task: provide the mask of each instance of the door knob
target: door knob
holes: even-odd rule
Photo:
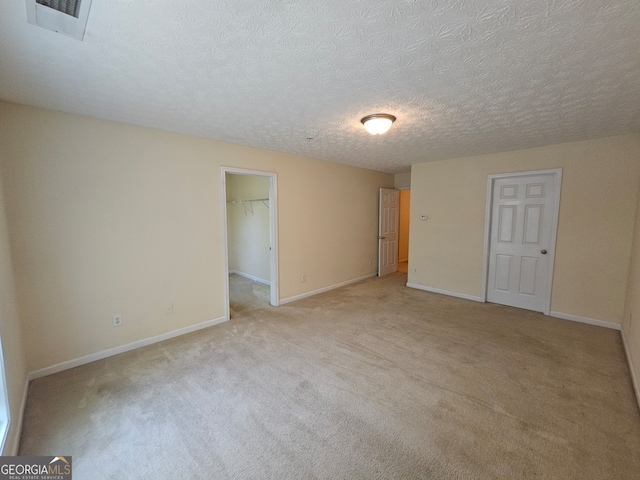
[[[542,251],[541,249],[541,254],[545,255],[547,254],[547,250],[543,249]]]
[[[385,239],[385,237],[383,236],[378,236],[378,239]]]

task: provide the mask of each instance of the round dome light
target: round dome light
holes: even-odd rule
[[[390,128],[392,124],[396,119],[396,117],[392,115],[388,114],[373,114],[365,117],[361,119],[361,122],[369,133],[373,135],[378,135],[386,133]]]

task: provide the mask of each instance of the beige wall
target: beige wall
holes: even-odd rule
[[[2,455],[16,455],[19,440],[23,398],[26,393],[25,388],[27,377],[27,372],[24,355],[22,333],[15,298],[13,274],[3,196],[2,186],[0,181],[0,334],[5,369],[10,425]],[[4,157],[3,144],[2,138],[0,136],[0,157]]]
[[[629,274],[629,279],[624,317],[622,324],[622,333],[638,402],[640,403],[640,199],[636,210],[635,225],[635,230]]]
[[[411,186],[411,173],[394,174],[394,189],[409,189]]]
[[[399,230],[398,235],[398,262],[405,262],[408,260],[409,252],[409,237],[410,215],[410,196],[411,198],[410,190],[400,190]]]
[[[555,168],[563,168],[563,175],[551,307],[553,312],[620,324],[622,320],[640,172],[640,134],[629,135],[509,152],[413,165],[411,178],[412,186],[409,282],[430,288],[476,297],[481,297],[486,192],[488,175],[493,174]],[[425,222],[416,220],[420,214],[429,214],[429,220]]]
[[[228,249],[229,270],[237,272],[266,282],[270,281],[270,245],[269,206],[268,202],[255,202],[251,203],[227,203]],[[227,174],[226,184],[227,202],[269,198],[269,177]]]
[[[280,297],[284,299],[374,273],[377,250],[377,189],[393,186],[393,175],[291,155],[0,102],[0,137],[3,143],[2,167],[19,310],[28,345],[27,366],[30,371],[225,316],[224,284],[227,280],[224,265],[220,166],[230,166],[278,173]],[[121,312],[125,325],[113,329],[110,318]],[[168,304],[173,304],[173,315],[164,313]],[[307,274],[307,282],[301,283],[301,273]]]

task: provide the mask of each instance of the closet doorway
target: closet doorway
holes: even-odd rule
[[[397,271],[408,274],[409,248],[410,199],[410,189],[406,188],[396,189],[389,189],[381,188],[379,194],[378,254],[378,276],[383,276]]]
[[[398,271],[408,274],[409,246],[409,236],[410,214],[410,197],[411,193],[410,189],[404,189],[400,189],[399,210],[398,246]]]
[[[224,222],[224,233],[226,269],[226,310],[228,319],[242,310],[270,305],[277,306],[279,301],[278,289],[276,181],[276,173],[226,167],[221,170]]]

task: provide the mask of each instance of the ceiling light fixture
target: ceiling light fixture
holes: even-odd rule
[[[390,128],[392,124],[397,118],[393,115],[381,113],[379,114],[375,114],[369,115],[361,119],[361,122],[369,133],[373,135],[378,135],[386,133]]]

